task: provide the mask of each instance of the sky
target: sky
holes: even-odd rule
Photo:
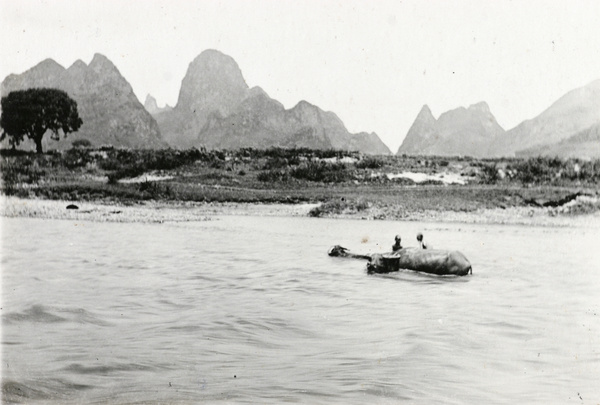
[[[216,49],[235,58],[248,85],[261,87],[273,98],[291,108],[303,99],[339,116],[350,132],[376,132],[393,152],[397,150],[422,106],[427,103],[436,118],[445,111],[486,100],[500,125],[508,129],[539,114],[565,93],[600,78],[600,0],[404,0],[67,0],[0,0],[0,81],[12,73],[22,73],[48,57],[67,67],[79,59],[88,64],[96,52],[107,56],[129,82],[142,104],[148,94],[154,95],[160,106],[176,104],[181,82],[190,62],[205,49]]]

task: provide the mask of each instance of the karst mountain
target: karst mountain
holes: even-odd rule
[[[505,131],[497,122],[486,103],[482,102],[466,108],[461,107],[444,113],[436,120],[426,105],[421,109],[398,151],[397,154],[490,157],[536,156],[540,155],[566,157],[600,158],[600,147],[598,136],[598,127],[600,123],[600,79],[583,87],[570,91],[537,116],[523,122],[512,129]]]
[[[390,154],[389,150],[374,133],[350,134],[336,115],[303,101],[289,111],[258,87],[249,88],[234,58],[215,50],[206,50],[191,62],[182,81],[178,100],[176,106],[159,108],[155,99],[148,94],[144,106],[139,102],[130,85],[111,61],[97,53],[88,66],[79,60],[67,69],[50,59],[45,60],[22,74],[11,74],[1,83],[1,96],[13,91],[36,87],[49,87],[63,89],[77,102],[80,116],[83,121],[82,129],[57,142],[44,138],[44,148],[68,148],[76,139],[87,139],[95,146],[109,145],[136,148],[185,148],[196,147],[236,149],[242,147],[266,148],[274,146],[350,150],[373,154]]]
[[[589,131],[593,132],[593,127],[600,124],[600,79],[587,85],[573,90],[561,97],[548,108],[537,116],[520,124],[506,133],[504,137],[499,138],[493,146],[501,155],[509,155],[532,156],[542,154],[549,154],[553,148],[556,152],[556,156],[562,157],[571,154],[574,148],[585,150],[589,141],[584,135],[577,137],[579,133]],[[570,144],[570,152],[566,150],[562,151],[555,146],[564,142]],[[596,157],[600,157],[597,153]]]
[[[75,139],[88,139],[93,146],[112,145],[118,147],[145,148],[183,148],[236,149],[241,147],[266,148],[275,146],[287,148],[300,147],[357,151],[369,154],[390,154],[389,149],[375,133],[350,133],[337,115],[303,100],[288,110],[261,88],[248,86],[238,65],[233,58],[216,50],[205,50],[190,63],[181,84],[178,100],[175,106],[158,107],[156,100],[149,94],[142,106],[131,86],[111,61],[101,54],[95,54],[89,65],[79,59],[67,69],[49,58],[20,74],[11,74],[0,84],[0,95],[5,96],[11,91],[37,87],[52,87],[66,91],[77,103],[83,124],[80,130],[57,142],[44,138],[44,148],[68,149]],[[600,158],[600,79],[587,85],[570,91],[537,116],[506,131],[499,125],[487,104],[483,102],[445,112],[436,119],[427,105],[422,107],[396,154],[487,157],[538,156]]]
[[[490,150],[490,145],[496,137],[504,133],[504,129],[499,125],[485,102],[481,102],[466,108],[462,107],[443,113],[436,121],[427,105],[423,106],[399,149],[397,154],[417,154],[447,156],[464,155],[486,157],[493,154]]]
[[[136,97],[130,85],[111,61],[101,54],[95,54],[89,66],[79,59],[67,69],[51,59],[47,59],[21,74],[13,74],[6,77],[0,86],[0,93],[3,97],[12,91],[40,87],[58,88],[64,91],[77,102],[79,114],[83,122],[80,130],[57,142],[44,137],[43,144],[46,151],[48,147],[62,149],[69,148],[74,140],[87,139],[95,146],[109,145],[136,148],[163,148],[168,146],[162,138],[156,122]]]
[[[233,149],[242,147],[265,148],[276,146],[289,148],[296,147],[305,147],[319,149],[330,149],[355,150],[369,154],[390,154],[389,150],[375,133],[350,134],[338,116],[302,100],[293,108],[287,109],[279,102],[273,99],[260,87],[249,88],[238,65],[233,58],[215,50],[208,50],[203,52],[191,62],[182,83],[177,103],[172,110],[159,112],[153,114],[158,123],[164,138],[171,146],[181,148],[204,146],[211,149]]]

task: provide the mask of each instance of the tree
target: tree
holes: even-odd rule
[[[2,114],[0,118],[0,125],[3,130],[0,140],[5,139],[8,135],[12,147],[18,146],[26,136],[35,142],[37,153],[43,153],[42,146],[42,139],[47,130],[52,132],[51,138],[58,141],[61,133],[66,137],[68,133],[77,131],[83,123],[78,114],[77,103],[65,92],[57,89],[47,88],[33,88],[28,90],[13,91],[1,99]]]

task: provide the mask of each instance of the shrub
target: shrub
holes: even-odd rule
[[[260,172],[257,176],[257,180],[264,182],[282,182],[288,180],[288,173],[284,170],[269,170]]]
[[[498,171],[497,165],[494,163],[490,164],[482,164],[481,169],[481,181],[486,184],[495,184],[500,178]]]
[[[146,181],[140,183],[138,187],[139,191],[152,198],[156,199],[162,197],[169,198],[173,198],[174,194],[171,188],[168,184],[160,184],[159,182],[151,181],[146,180]]]
[[[73,148],[88,148],[92,147],[92,142],[87,139],[76,139],[78,140],[74,140],[71,145],[72,145]]]
[[[262,168],[264,170],[268,170],[285,168],[289,167],[290,163],[288,159],[286,158],[277,157],[273,158],[268,158]],[[299,160],[297,157],[297,161],[299,162]]]
[[[46,175],[46,171],[40,168],[36,158],[27,156],[27,158],[22,158],[17,161],[12,159],[3,160],[0,173],[4,182],[4,185],[7,189],[19,183],[33,184],[37,183]]]
[[[592,160],[594,161],[582,162],[583,163],[574,162],[569,166],[574,173],[571,179],[575,179],[592,183],[596,183],[600,182],[600,160]],[[579,164],[579,171],[576,173],[574,169],[575,164]]]
[[[356,167],[360,169],[377,169],[383,167],[386,163],[382,160],[384,159],[369,156],[362,159],[356,163]]]
[[[428,179],[424,181],[419,183],[419,185],[423,186],[432,185],[437,186],[444,185],[444,182],[439,180],[432,179]]]
[[[537,157],[533,157],[517,163],[515,168],[517,172],[517,179],[525,184],[536,183],[546,183],[554,181],[557,177],[557,175],[564,166],[564,162],[560,158]]]
[[[62,162],[65,167],[71,170],[82,167],[85,167],[86,165],[95,161],[95,157],[89,154],[89,150],[74,148],[65,152],[62,158]]]
[[[334,183],[343,182],[351,179],[351,174],[347,169],[346,165],[342,163],[332,163],[320,161],[316,162],[311,161],[302,164],[290,171],[291,176],[297,179],[318,182]]]
[[[122,178],[138,176],[146,172],[154,170],[172,170],[187,164],[193,163],[200,159],[204,159],[213,160],[206,153],[194,148],[193,149],[182,151],[170,149],[160,150],[132,150],[126,149],[110,150],[107,158],[100,161],[100,169],[113,172],[109,174],[109,181],[115,181]],[[220,167],[224,166],[224,161],[214,160],[219,162]]]

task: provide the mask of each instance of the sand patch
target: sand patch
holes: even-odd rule
[[[458,184],[463,185],[467,183],[464,177],[457,173],[444,172],[442,173],[428,174],[420,172],[403,172],[398,174],[391,173],[387,173],[386,176],[389,180],[400,178],[404,178],[409,179],[416,183],[422,183],[426,181],[437,181],[441,182],[445,184]]]

